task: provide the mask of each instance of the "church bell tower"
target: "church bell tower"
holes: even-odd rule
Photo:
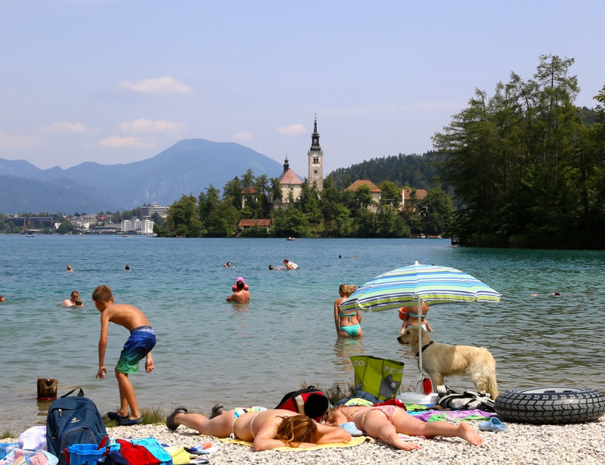
[[[323,154],[319,142],[319,134],[317,130],[317,119],[315,115],[314,130],[312,137],[312,142],[311,147],[308,152],[308,184],[310,189],[315,184],[318,191],[323,191]]]

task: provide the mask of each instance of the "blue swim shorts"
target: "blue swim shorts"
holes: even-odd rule
[[[139,369],[139,361],[142,359],[152,350],[156,343],[156,336],[154,330],[148,326],[141,326],[132,330],[129,338],[126,342],[121,353],[116,369],[120,373],[136,373]]]

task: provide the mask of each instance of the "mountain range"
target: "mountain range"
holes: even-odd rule
[[[12,160],[0,159],[0,212],[10,214],[23,213],[60,212],[65,214],[128,210],[144,204],[157,204],[168,206],[185,194],[197,195],[211,185],[220,189],[235,176],[241,176],[250,168],[256,177],[264,174],[270,178],[279,176],[282,172],[282,166],[274,160],[247,147],[234,143],[220,143],[199,139],[187,139],[179,142],[154,157],[141,161],[126,164],[104,165],[90,161],[67,169],[56,167],[41,170],[25,160]]]

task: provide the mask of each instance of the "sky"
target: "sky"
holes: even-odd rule
[[[581,90],[575,104],[594,108],[594,97],[605,85],[604,31],[605,3],[601,0],[521,0],[435,1],[381,0],[218,0],[0,0],[0,159],[26,160],[40,168],[69,167],[90,161],[106,164],[128,163],[150,158],[183,139],[194,138],[242,144],[282,163],[287,156],[294,171],[305,178],[315,116],[324,156],[324,175],[340,167],[397,154],[422,154],[432,149],[431,137],[452,121],[452,116],[465,108],[477,87],[492,96],[497,83],[509,81],[511,71],[531,80],[542,54],[576,59],[570,74],[577,75]]]

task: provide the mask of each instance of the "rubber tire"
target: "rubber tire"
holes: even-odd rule
[[[495,409],[501,420],[523,423],[540,424],[558,424],[579,423],[598,420],[605,412],[605,396],[599,391],[583,388],[557,387],[513,389],[497,396],[495,403]]]

